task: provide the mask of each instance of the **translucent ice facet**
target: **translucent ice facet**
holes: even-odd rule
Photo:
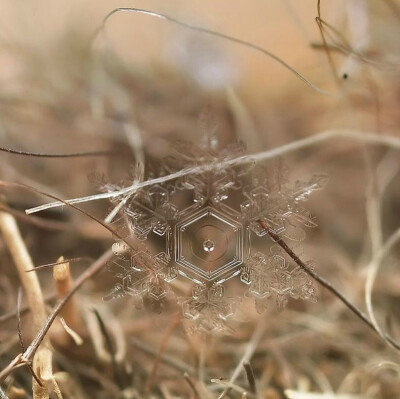
[[[208,281],[215,280],[216,278],[236,271],[243,261],[243,245],[242,228],[241,224],[231,218],[227,215],[210,207],[206,207],[198,211],[188,215],[183,221],[177,224],[176,229],[176,260],[179,270],[183,271],[185,276],[194,276],[198,278],[203,278]]]
[[[328,180],[325,175],[316,175],[307,181],[290,182],[283,162],[236,164],[233,159],[244,152],[244,144],[237,143],[220,150],[210,134],[203,142],[193,143],[181,142],[174,145],[174,152],[161,162],[157,171],[145,177],[141,166],[130,176],[131,183],[176,173],[176,178],[143,187],[136,191],[114,196],[114,204],[120,205],[120,235],[129,240],[129,245],[122,240],[115,243],[113,249],[116,259],[110,262],[110,270],[117,282],[104,300],[130,295],[137,307],[146,306],[157,312],[161,311],[174,290],[173,280],[184,277],[193,283],[192,297],[181,300],[182,312],[192,331],[200,331],[210,334],[217,334],[229,330],[227,322],[235,312],[238,300],[225,296],[226,280],[236,278],[243,283],[242,294],[253,296],[257,311],[263,312],[272,301],[280,311],[287,305],[289,298],[307,300],[313,302],[317,300],[316,291],[310,276],[296,264],[268,233],[268,229],[276,234],[299,256],[303,256],[302,242],[306,236],[305,228],[317,227],[316,219],[303,205],[314,191],[322,189]],[[123,186],[108,184],[102,176],[99,185],[103,191],[110,192],[120,190]]]
[[[223,332],[227,329],[226,321],[235,313],[235,300],[232,298],[225,298],[224,293],[224,286],[217,284],[215,284],[210,287],[203,285],[198,285],[193,289],[192,297],[182,302],[183,316],[188,319],[195,325],[197,330],[210,334],[217,334]]]

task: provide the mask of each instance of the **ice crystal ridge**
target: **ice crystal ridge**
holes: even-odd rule
[[[243,144],[236,144],[218,152],[211,142],[203,146],[182,143],[177,147],[177,154],[164,159],[156,177],[169,174],[190,167],[202,167],[195,173],[190,173],[175,180],[142,188],[132,194],[117,199],[124,204],[118,224],[126,239],[134,239],[135,251],[122,241],[116,242],[113,247],[116,257],[109,267],[118,281],[105,300],[131,294],[137,307],[148,306],[160,312],[168,298],[174,298],[173,279],[182,278],[190,280],[193,286],[191,298],[178,298],[184,317],[190,322],[192,330],[213,333],[225,332],[229,327],[225,321],[234,314],[238,299],[225,296],[227,281],[237,280],[245,289],[246,295],[254,298],[257,311],[262,312],[273,297],[279,310],[283,309],[289,298],[316,301],[316,293],[311,278],[292,261],[269,237],[258,221],[263,221],[299,253],[302,247],[297,244],[305,238],[304,226],[311,228],[317,225],[315,217],[302,206],[313,191],[323,188],[326,182],[325,175],[315,175],[308,181],[291,183],[287,180],[285,170],[278,161],[275,165],[237,165],[229,161],[245,150]],[[102,189],[111,191],[121,187],[104,184]],[[233,291],[238,292],[237,286]]]

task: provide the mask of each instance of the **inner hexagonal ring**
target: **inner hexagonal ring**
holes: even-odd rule
[[[176,227],[176,250],[175,259],[179,269],[179,273],[197,282],[199,277],[203,280],[211,281],[229,278],[238,273],[238,267],[243,263],[243,250],[242,245],[243,241],[241,224],[231,218],[223,213],[210,207],[206,207],[189,215],[181,222]]]

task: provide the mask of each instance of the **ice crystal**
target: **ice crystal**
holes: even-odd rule
[[[110,268],[118,281],[105,300],[130,294],[139,308],[146,305],[160,312],[165,303],[175,292],[173,280],[179,278],[188,279],[193,285],[192,297],[177,301],[182,305],[183,316],[191,323],[192,329],[215,334],[228,329],[227,319],[233,315],[237,299],[225,297],[225,283],[235,277],[254,299],[258,311],[263,311],[273,297],[279,310],[284,308],[289,298],[316,301],[316,293],[311,278],[280,250],[269,237],[259,221],[265,223],[300,255],[300,243],[306,236],[304,228],[317,227],[316,219],[304,206],[311,193],[324,187],[327,179],[325,175],[316,175],[307,181],[289,182],[281,162],[275,164],[243,166],[229,161],[246,150],[242,143],[232,145],[221,151],[217,151],[217,141],[210,140],[204,145],[194,145],[190,143],[181,143],[175,146],[177,152],[163,160],[155,177],[163,176],[184,169],[197,167],[195,172],[186,174],[174,180],[147,186],[125,196],[118,197],[116,203],[120,205],[120,217],[117,223],[127,240],[135,240],[135,251],[122,241],[115,243],[113,247],[116,257]],[[103,182],[103,191],[121,188]]]
[[[140,309],[146,304],[154,310],[161,311],[170,289],[168,282],[177,276],[173,268],[168,267],[168,260],[163,258],[162,254],[153,257],[145,248],[134,253],[128,246],[120,242],[113,244],[113,251],[117,258],[117,261],[113,261],[109,266],[109,270],[119,281],[104,299],[107,300],[120,297],[127,294],[131,295],[134,299],[135,306]]]
[[[289,297],[297,299],[309,300],[313,302],[317,301],[316,293],[312,279],[300,267],[296,265],[290,268],[290,263],[283,256],[274,254],[267,256],[262,253],[257,252],[248,259],[247,265],[242,268],[241,277],[241,281],[249,286],[249,292],[255,299],[256,307],[259,312],[262,312],[268,304],[268,300],[271,296],[275,296],[277,308],[281,310],[286,306]],[[313,264],[308,261],[308,267],[313,268]]]
[[[192,324],[188,331],[197,331],[204,332],[208,334],[218,334],[230,329],[226,322],[228,318],[232,316],[235,312],[236,300],[233,298],[225,298],[223,285],[215,284],[208,286],[205,284],[199,284],[193,288],[192,296],[181,303],[183,315]]]

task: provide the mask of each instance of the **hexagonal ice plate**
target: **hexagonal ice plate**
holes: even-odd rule
[[[189,215],[182,221],[176,225],[175,233],[176,235],[176,246],[175,258],[178,268],[180,274],[195,281],[223,281],[235,275],[239,272],[239,267],[243,261],[243,230],[242,225],[225,214],[210,207],[206,207]]]

